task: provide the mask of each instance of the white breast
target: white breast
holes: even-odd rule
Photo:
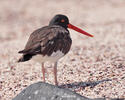
[[[54,52],[49,56],[45,56],[39,55],[33,56],[33,58],[32,59],[40,63],[48,61],[49,62],[55,62],[59,60],[60,58],[64,56],[64,52],[63,54],[62,52],[58,50],[59,51]]]

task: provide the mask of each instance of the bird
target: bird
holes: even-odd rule
[[[45,76],[46,70],[44,64],[45,62],[49,62],[54,64],[53,68],[54,78],[55,85],[59,86],[58,85],[57,76],[57,67],[59,59],[66,55],[69,51],[71,47],[72,41],[71,36],[70,38],[70,33],[68,29],[72,29],[78,32],[88,36],[92,37],[94,36],[90,34],[75,26],[70,23],[69,24],[69,20],[67,16],[62,14],[57,14],[51,19],[48,26],[45,26],[36,30],[32,32],[24,49],[18,52],[19,53],[23,55],[21,56],[23,57],[19,58],[18,62],[23,62],[31,60],[31,59],[41,64],[42,74],[43,81],[46,82],[45,80]]]

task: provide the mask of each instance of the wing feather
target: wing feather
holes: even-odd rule
[[[28,54],[35,54],[50,55],[54,52],[58,51],[56,50],[61,50],[62,52],[67,53],[69,50],[72,42],[69,36],[69,31],[64,29],[64,28],[59,26],[55,26],[49,27],[51,26],[47,26],[42,28],[41,28],[33,32],[30,36],[24,50],[20,51],[19,52],[19,53]]]

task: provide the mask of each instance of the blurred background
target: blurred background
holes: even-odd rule
[[[92,89],[88,87],[78,92],[81,95],[93,98],[102,97],[110,97],[114,98],[117,97],[121,98],[125,98],[125,61],[124,63],[125,57],[125,0],[33,0],[0,0],[0,100],[11,99],[27,86],[34,82],[41,81],[42,77],[41,71],[40,69],[40,65],[33,62],[34,61],[19,64],[15,63],[16,61],[21,55],[18,54],[18,51],[23,49],[25,45],[30,34],[36,29],[44,26],[48,24],[52,17],[57,14],[63,14],[68,16],[71,23],[77,26],[94,35],[94,38],[90,38],[82,35],[74,31],[70,30],[71,35],[73,42],[72,48],[68,55],[67,55],[62,59],[60,61],[58,70],[59,70],[58,76],[60,84],[65,83],[93,81],[101,80],[109,78],[113,80],[110,82],[105,82],[98,85],[93,88]],[[52,84],[54,83],[53,80],[52,75],[50,75],[47,81]]]

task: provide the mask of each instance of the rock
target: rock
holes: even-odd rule
[[[47,83],[40,82],[32,84],[25,89],[14,98],[13,100],[106,100],[104,99],[100,99],[102,98],[98,99],[90,99],[82,96],[70,90],[61,88],[58,87]]]

